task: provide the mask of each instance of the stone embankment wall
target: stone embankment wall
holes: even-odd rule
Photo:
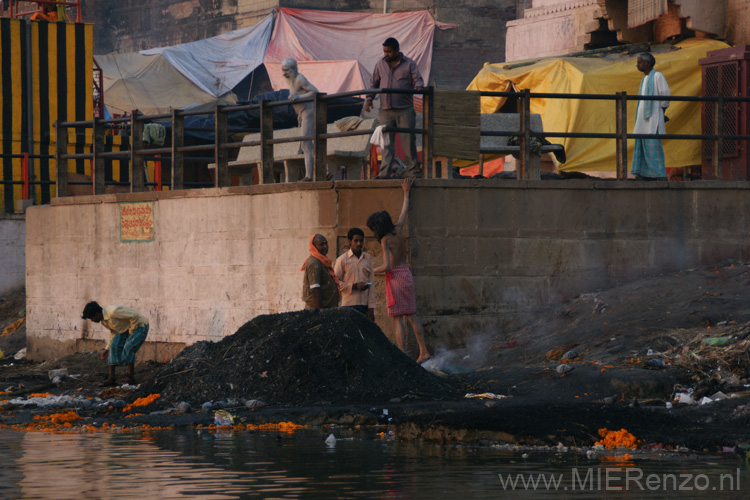
[[[0,213],[0,255],[2,255],[2,263],[0,266],[0,295],[16,289],[23,288],[25,281],[25,220],[23,215],[5,214]]]
[[[34,207],[27,211],[27,342],[31,359],[43,359],[99,346],[108,335],[103,327],[79,319],[83,306],[88,300],[133,306],[151,318],[150,337],[141,359],[169,360],[186,344],[202,340],[217,341],[257,315],[302,309],[300,267],[307,256],[309,236],[320,231],[330,240],[330,257],[347,251],[346,231],[357,225],[367,233],[366,248],[380,262],[380,247],[364,224],[369,213],[385,209],[397,218],[403,195],[396,181],[355,181],[305,185],[288,184],[184,191],[57,198],[50,206]],[[416,278],[418,311],[426,325],[429,344],[455,346],[479,334],[513,329],[543,309],[577,295],[645,275],[750,258],[750,182],[693,182],[689,183],[593,181],[420,180],[413,191],[408,227],[411,261]],[[120,202],[153,201],[154,241],[134,243],[120,240]],[[393,328],[386,315],[382,279],[378,279],[376,320],[388,335]]]

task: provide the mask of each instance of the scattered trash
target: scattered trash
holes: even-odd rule
[[[578,355],[577,351],[573,350],[568,350],[562,357],[563,360],[569,360],[574,359],[579,356]]]
[[[725,453],[735,453],[736,451],[736,447],[732,446],[723,446],[722,448],[722,452]]]
[[[669,402],[669,401],[665,403],[666,408],[668,409],[672,409],[673,407],[673,406],[672,402]]]
[[[608,396],[596,401],[596,402],[604,404],[611,404],[620,399],[620,394],[616,394],[612,396]]]
[[[384,416],[388,416],[389,414],[389,410],[384,408],[382,411],[382,415]]]
[[[250,399],[245,402],[245,406],[248,408],[256,408],[260,407],[265,406],[265,403],[259,400],[255,399]]]
[[[480,394],[472,393],[466,393],[464,397],[465,398],[491,399],[503,399],[508,398],[511,396],[503,395],[496,394],[494,393],[487,392],[483,393],[478,393]]]
[[[566,364],[561,364],[556,367],[556,371],[560,376],[564,376],[568,373],[572,371],[574,368],[573,366]]]
[[[231,426],[234,422],[234,416],[225,410],[217,410],[214,415],[214,424],[218,426]]]
[[[729,338],[725,336],[720,337],[716,337],[708,338],[703,339],[703,343],[709,346],[718,347],[723,347],[727,346],[729,342]]]
[[[683,404],[687,404],[690,405],[695,404],[695,400],[692,397],[692,396],[686,393],[680,393],[675,396],[675,402]]]
[[[58,380],[58,381],[67,376],[68,376],[68,369],[66,368],[62,368],[58,369],[50,370],[48,373],[49,379],[54,381],[55,378],[59,379]]]
[[[26,358],[26,356],[27,348],[25,347],[15,353],[16,354],[12,357],[16,360],[22,360]]]
[[[706,405],[712,403],[713,401],[711,398],[707,397],[704,396],[704,397],[700,399],[699,404],[702,405]]]
[[[325,443],[329,448],[332,448],[336,446],[337,441],[333,433],[332,433],[326,438]]]
[[[662,368],[666,366],[666,364],[663,359],[655,358],[651,358],[653,359],[649,359],[646,363],[646,366]]]
[[[545,356],[548,361],[552,361],[559,360],[564,355],[565,351],[563,348],[558,348],[546,352]]]
[[[650,347],[647,351],[646,355],[649,356],[649,357],[654,355],[654,352]]]
[[[0,348],[0,358],[1,360],[4,356],[4,354],[2,350]]]
[[[0,336],[4,336],[9,335],[16,331],[25,321],[25,318],[20,318],[20,319],[12,323],[6,327],[0,335]]]
[[[593,311],[594,314],[601,314],[606,310],[608,306],[601,299],[597,298],[596,298],[594,302],[595,305]]]
[[[34,405],[40,408],[48,408],[66,406],[74,406],[79,404],[86,398],[77,397],[73,397],[65,395],[57,396],[49,394],[47,395],[36,397],[20,397],[7,401],[7,404],[19,406],[23,406]]]
[[[709,397],[714,401],[718,401],[726,399],[728,399],[728,396],[724,393],[720,391],[719,391]]]

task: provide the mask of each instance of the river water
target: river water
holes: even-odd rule
[[[371,433],[333,430],[338,439],[332,448],[324,443],[329,431],[303,430],[288,434],[254,432],[220,433],[192,430],[165,431],[148,434],[125,433],[58,434],[1,430],[0,441],[0,498],[37,499],[166,499],[303,498],[307,499],[362,498],[372,499],[607,498],[635,499],[644,498],[690,499],[695,498],[746,499],[750,490],[750,475],[743,461],[733,454],[717,456],[673,454],[661,459],[587,459],[580,454],[505,450],[492,447],[459,446],[389,440]]]

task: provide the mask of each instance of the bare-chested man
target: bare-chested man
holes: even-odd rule
[[[289,84],[290,94],[289,99],[293,101],[299,99],[312,97],[319,90],[308,81],[306,77],[298,72],[297,60],[290,58],[285,58],[282,63],[282,74]],[[314,107],[312,102],[294,104],[293,106],[298,116],[302,136],[312,136],[314,133]],[[313,180],[313,168],[314,164],[313,153],[313,144],[312,140],[302,141],[302,148],[304,156],[306,175],[300,182],[309,182]]]
[[[419,355],[417,362],[422,363],[431,357],[424,341],[424,330],[421,322],[416,313],[416,298],[413,277],[406,261],[406,245],[403,229],[406,220],[409,204],[409,193],[414,180],[407,178],[402,183],[404,198],[401,213],[395,227],[390,214],[386,211],[376,212],[368,217],[367,226],[374,232],[375,236],[381,243],[384,263],[373,270],[376,274],[385,273],[385,281],[388,315],[393,318],[396,335],[396,341],[399,348],[405,351],[405,329],[404,318],[411,323],[419,348]]]

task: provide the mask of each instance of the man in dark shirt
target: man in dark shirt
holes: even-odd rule
[[[374,69],[369,88],[382,88],[422,90],[424,84],[416,63],[399,51],[399,42],[394,38],[387,38],[383,44],[384,58],[378,61]],[[400,94],[380,93],[380,100],[379,124],[390,127],[405,128],[415,128],[416,118],[413,103],[413,94]],[[404,175],[408,177],[421,177],[421,171],[417,161],[417,154],[415,136],[409,133],[399,133],[404,151],[407,169]],[[395,156],[395,132],[389,132],[389,141],[383,151],[380,172],[377,178],[388,178],[398,173],[393,164]],[[372,109],[374,95],[368,95],[364,105],[364,110],[368,112]]]
[[[313,309],[334,308],[338,307],[339,291],[339,285],[330,259],[326,257],[329,249],[327,240],[322,234],[316,234],[310,238],[309,247],[310,255],[302,266],[304,272],[303,287],[303,299],[305,303],[305,309]]]

